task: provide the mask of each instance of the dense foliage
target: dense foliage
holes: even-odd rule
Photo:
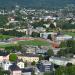
[[[1,15],[0,16],[0,27],[4,27],[8,21],[7,16]]]
[[[58,56],[66,56],[68,54],[75,54],[75,40],[70,40],[62,42],[61,41],[60,47],[60,51],[58,51]]]
[[[9,59],[12,63],[13,62],[17,60],[17,55],[15,54],[10,54]]]
[[[6,31],[2,30],[1,31],[0,30],[1,34],[6,35],[14,36],[21,37],[26,35],[27,34],[23,32],[19,32],[15,30]]]
[[[67,67],[62,67],[58,68],[55,72],[55,75],[75,75],[75,66],[69,66]]]

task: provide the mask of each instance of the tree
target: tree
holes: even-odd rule
[[[75,29],[75,24],[68,23],[64,23],[62,26],[62,29]]]
[[[4,71],[0,66],[0,75],[10,75],[9,71]]]
[[[11,46],[5,47],[5,50],[10,53],[21,50],[22,49],[21,45],[14,45],[16,46]]]
[[[25,62],[25,67],[27,67],[27,62]]]
[[[32,35],[30,36],[35,37],[40,37],[40,34],[36,32],[32,32]]]
[[[55,28],[54,24],[52,22],[50,25],[50,28],[53,28],[51,29]]]
[[[65,56],[66,54],[65,49],[60,49],[60,51],[58,51],[57,55],[60,56]]]
[[[35,75],[35,71],[33,70],[31,74],[31,75]]]
[[[67,67],[72,66],[72,63],[67,63],[66,67],[67,65]]]
[[[37,63],[34,61],[30,64],[33,66]]]
[[[75,54],[75,40],[71,39],[72,40],[69,40],[61,42],[60,46],[61,50],[61,51],[57,52],[60,54],[64,53],[65,54]],[[62,50],[63,50],[64,51],[62,51]]]
[[[47,52],[48,56],[50,57],[54,55],[54,53],[52,49],[49,49]]]
[[[7,46],[9,47],[5,47],[5,50],[10,53],[13,51],[13,46]]]
[[[75,66],[69,66],[65,67],[59,67],[57,70],[56,68],[55,75],[75,75]]]
[[[9,59],[11,62],[15,62],[17,59],[17,55],[13,53],[14,54],[10,54]]]
[[[8,21],[7,16],[3,15],[0,15],[0,27],[4,27],[4,26]]]
[[[32,23],[32,25],[34,28],[39,27],[44,27],[45,28],[44,24],[46,23],[42,20],[41,21]]]
[[[73,19],[71,19],[70,18],[69,23],[72,23],[73,21]]]
[[[62,41],[59,47],[62,48],[66,48],[67,46],[66,41]]]
[[[66,41],[67,47],[72,47],[70,48],[74,47],[75,41],[71,39],[72,40],[68,40],[67,43]]]
[[[19,32],[14,29],[15,30],[4,31],[6,30],[1,30],[1,32],[3,35],[7,35],[20,37],[25,36],[27,34],[24,32]]]
[[[43,60],[45,58],[41,55],[39,55],[39,60]]]

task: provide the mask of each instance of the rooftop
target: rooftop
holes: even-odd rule
[[[58,60],[65,61],[69,61],[70,59],[69,58],[61,57],[52,57],[49,59]]]
[[[24,54],[20,54],[17,56],[21,56],[32,57],[39,57],[35,54],[31,54],[28,53]]]
[[[21,69],[23,73],[26,72],[32,72],[34,70],[31,68],[24,68],[26,69]]]
[[[10,54],[7,52],[0,51],[0,56],[6,56]]]
[[[41,63],[44,65],[51,65],[51,62],[46,60],[42,60]]]
[[[12,71],[14,71],[18,70],[19,72],[20,69],[15,63],[8,68]]]

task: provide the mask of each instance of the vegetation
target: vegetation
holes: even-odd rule
[[[43,40],[37,40],[39,39],[35,40],[25,41],[20,41],[19,44],[22,45],[26,45],[39,46],[49,46],[49,43],[48,42]]]
[[[17,60],[17,55],[15,54],[10,54],[9,59],[12,63],[13,62]]]
[[[0,75],[9,75],[11,74],[7,71],[3,71],[2,67],[1,69],[0,67]]]
[[[30,64],[33,66],[37,63],[34,61]]]
[[[24,32],[19,32],[15,30],[5,31],[6,30],[1,30],[1,32],[0,30],[1,34],[6,35],[19,37],[25,36],[27,34]]]
[[[45,72],[44,75],[51,75],[51,73],[49,72]]]
[[[47,52],[47,53],[49,57],[54,55],[54,53],[52,49],[49,49]]]
[[[60,67],[55,71],[55,75],[75,75],[75,66],[70,66],[66,67]]]
[[[75,36],[75,32],[70,32],[72,31],[68,32],[70,31],[66,31],[63,33],[74,37]]]
[[[58,51],[57,55],[60,56],[66,56],[68,54],[66,50],[69,50],[67,49],[60,49],[60,51]]]
[[[9,46],[5,47],[5,50],[10,53],[12,52],[12,53],[16,51],[18,51],[22,49],[21,46],[17,45],[12,45],[14,46]]]
[[[35,28],[38,27],[44,27],[45,29],[45,26],[43,24],[48,22],[44,22],[42,19],[40,22],[35,22],[31,25]]]
[[[0,16],[0,26],[1,28],[5,26],[8,21],[7,16],[1,15]]]
[[[39,55],[39,60],[43,60],[45,58],[41,55]]]
[[[13,38],[15,36],[4,35],[0,34],[0,38],[1,40],[6,39]]]
[[[61,41],[60,48],[60,52],[59,50],[57,55],[60,56],[65,56],[69,54],[75,54],[75,40],[70,40],[62,42]]]
[[[10,44],[5,43],[4,44],[0,44],[0,48],[6,48],[7,47],[16,46],[18,44],[8,43]]]
[[[51,29],[54,29],[55,27],[53,23],[51,23],[50,26]]]
[[[40,33],[34,32],[33,31],[31,36],[34,37],[40,37]]]
[[[75,29],[75,24],[67,23],[66,23],[62,25],[62,29]]]
[[[60,48],[64,48],[67,47],[66,41],[62,41],[60,45]]]
[[[25,67],[27,67],[27,62],[25,62]]]

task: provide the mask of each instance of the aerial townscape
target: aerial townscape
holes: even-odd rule
[[[1,7],[0,5],[0,75],[75,75],[75,5],[73,4],[69,4],[65,6],[64,7],[47,9],[41,8],[40,9],[35,7],[31,8],[32,7],[27,8],[23,6],[23,7],[17,4],[12,7]]]

